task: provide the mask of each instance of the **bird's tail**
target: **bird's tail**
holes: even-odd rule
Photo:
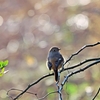
[[[54,70],[55,80],[56,81],[58,81],[58,70]]]

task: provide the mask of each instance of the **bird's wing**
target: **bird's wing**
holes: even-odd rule
[[[47,64],[50,71],[52,67],[52,63],[48,61]]]
[[[56,61],[55,64],[56,68],[57,67],[62,63],[64,63],[64,60],[61,54]]]

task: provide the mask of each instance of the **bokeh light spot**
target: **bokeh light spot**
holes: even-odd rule
[[[25,41],[25,44],[30,46],[33,45],[35,39],[33,34],[30,32],[29,33],[25,33],[24,37],[23,38],[24,43]]]
[[[88,4],[92,1],[90,0],[67,0],[67,4],[68,6],[72,6],[83,5],[83,6]]]
[[[7,51],[11,53],[13,53],[17,52],[17,51],[19,47],[19,42],[16,40],[12,40],[8,43],[7,47]]]
[[[42,0],[42,4],[45,5],[46,5],[52,2],[52,0]]]
[[[39,30],[44,32],[44,33],[48,35],[48,34],[52,34],[55,30],[57,27],[53,27],[56,25],[54,25],[50,22],[50,18],[49,15],[45,14],[41,14],[43,15],[39,16],[38,20],[38,24],[37,25],[39,28]]]
[[[93,91],[93,88],[89,86],[88,87],[87,86],[85,90],[88,96],[92,96],[91,95]]]
[[[45,24],[38,29],[44,32],[44,33],[48,35],[53,34],[54,30],[53,25],[52,23],[47,23]]]
[[[40,41],[42,42],[38,42],[40,43],[38,44],[40,48],[45,48],[47,46],[47,42],[45,41]]]
[[[68,7],[69,6],[76,6],[78,4],[78,0],[67,0]]]
[[[88,28],[89,24],[89,20],[87,16],[82,14],[78,14],[78,15],[72,17],[67,20],[66,24],[70,26],[76,26],[77,29],[84,30]]]
[[[7,22],[7,29],[10,33],[11,32],[12,35],[17,34],[19,30],[19,21],[18,23],[17,19],[11,18],[9,18]],[[13,15],[12,17],[14,17]]]
[[[35,13],[34,10],[29,10],[28,13],[29,16],[34,16]]]
[[[0,16],[0,27],[3,23],[3,18],[4,17]]]
[[[0,57],[1,61],[2,59],[6,59],[8,57],[8,53],[6,49],[4,48],[0,50]]]
[[[42,8],[42,4],[40,3],[36,3],[34,6],[35,9],[38,10]]]
[[[80,5],[86,5],[90,3],[92,1],[90,0],[79,0]]]
[[[74,21],[76,24],[77,28],[84,30],[84,29],[88,28],[89,22],[88,17],[82,14],[78,14],[77,16],[76,14]]]
[[[30,67],[36,67],[37,63],[37,60],[35,59],[36,58],[29,55],[28,54],[25,58],[26,62],[29,68]]]
[[[74,17],[70,17],[67,21],[66,24],[70,26],[72,26],[74,23]]]
[[[39,26],[46,24],[46,23],[50,22],[50,18],[47,14],[43,14],[39,16],[38,20]]]
[[[6,98],[7,96],[7,91],[3,90],[0,90],[0,97],[2,98]]]

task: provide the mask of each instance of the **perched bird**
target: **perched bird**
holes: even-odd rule
[[[56,82],[59,81],[58,73],[58,69],[63,67],[64,60],[62,56],[59,51],[60,49],[57,47],[52,47],[49,52],[48,55],[48,59],[47,57],[48,61],[47,59],[47,65],[49,69],[49,70],[53,69],[55,77],[55,80]]]

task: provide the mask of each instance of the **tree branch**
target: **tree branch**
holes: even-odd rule
[[[90,64],[85,67],[75,71],[68,74],[64,79],[60,86],[58,91],[60,91],[61,92],[65,83],[68,81],[69,77],[70,77],[75,74],[79,73],[83,71],[96,64],[100,63],[100,60],[99,60],[97,61],[96,61]]]
[[[64,65],[68,62],[76,55],[77,55],[86,48],[88,47],[92,47],[100,44],[100,42],[98,42],[94,44],[89,44],[84,46],[75,53],[74,53],[70,56],[68,60],[67,59],[65,63],[64,64]]]
[[[9,96],[9,92],[12,91],[16,90],[22,92],[23,90],[13,88],[7,91],[7,95],[12,99],[14,98],[11,96]],[[34,93],[28,91],[24,93],[26,93],[31,94],[37,96],[37,95],[38,94]]]
[[[38,100],[42,100],[48,96],[49,95],[54,93],[58,93],[58,91],[54,91],[52,92],[51,92],[40,98],[38,98]]]
[[[99,60],[96,61],[90,64],[85,67],[70,73],[66,76],[60,86],[57,84],[56,83],[58,90],[57,92],[59,93],[59,100],[63,100],[62,97],[62,93],[61,92],[65,83],[68,81],[69,77],[73,76],[75,74],[82,72],[87,69],[93,66],[94,65],[98,64],[99,62],[100,64],[100,57]],[[99,89],[98,91],[94,98],[96,98],[96,97],[100,91]],[[47,96],[46,94],[46,98],[49,94],[53,93],[51,92],[49,93],[48,94]],[[41,98],[41,100],[44,99],[45,96]],[[90,61],[93,60],[92,58]],[[85,60],[88,61],[90,60]],[[92,100],[94,100],[93,98]],[[95,60],[95,59],[94,58],[94,60]],[[54,92],[55,92],[55,91],[54,90]]]
[[[80,63],[67,68],[63,68],[65,69],[60,71],[61,72],[68,70],[73,69],[82,65],[87,63],[87,62],[100,60],[100,58],[91,58],[93,59],[88,59],[84,61],[80,62]]]
[[[45,78],[50,77],[48,76],[53,76],[54,74],[53,72],[52,74],[48,74],[43,76],[36,81],[28,85],[26,89],[23,91],[17,96],[15,96],[17,97],[12,100],[15,100],[25,93],[28,89],[36,84]],[[60,71],[60,73],[67,70],[73,69],[82,65],[88,62],[93,61],[100,60],[100,58],[91,58],[93,59],[88,59],[80,63],[75,65],[68,68],[64,68],[66,69]],[[10,91],[8,91],[8,93],[12,90],[14,89],[10,89]],[[8,95],[8,94],[7,93],[7,95]]]
[[[81,69],[68,74],[66,77],[65,79],[64,77],[64,80],[61,84],[58,90],[59,95],[61,95],[61,91],[63,88],[63,86],[70,76],[71,76],[82,71],[83,71],[91,66],[96,65],[94,64],[100,63],[100,58],[91,58],[93,59],[88,59],[84,61],[83,61],[80,63],[68,68],[64,68],[64,70],[61,70],[60,73],[66,70],[72,69],[82,65],[86,63],[92,61],[96,61],[94,62],[91,64],[90,64],[84,68]],[[18,98],[24,94],[26,92],[27,92],[28,89],[36,84],[45,78],[50,77],[48,76],[53,76],[54,74],[53,72],[52,74],[48,74],[43,76],[36,81],[28,85],[25,89],[26,90],[24,90],[13,99],[14,100],[18,99]],[[75,53],[74,53],[70,56],[68,60],[67,59],[65,63],[64,64],[64,65],[68,62],[75,56],[77,55],[86,48],[88,47],[92,47],[100,44],[100,42],[98,42],[94,44],[89,44],[84,46],[79,50]],[[60,100],[62,100],[61,98]]]
[[[100,87],[97,92],[93,98],[92,100],[96,100],[95,99],[99,93],[100,91]]]

